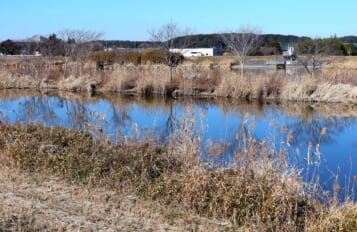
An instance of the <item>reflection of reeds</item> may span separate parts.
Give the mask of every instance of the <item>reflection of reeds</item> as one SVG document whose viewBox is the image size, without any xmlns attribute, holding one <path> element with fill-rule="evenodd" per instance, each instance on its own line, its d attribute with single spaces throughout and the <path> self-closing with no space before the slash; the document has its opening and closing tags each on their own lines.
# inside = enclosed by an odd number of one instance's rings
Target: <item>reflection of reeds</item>
<svg viewBox="0 0 357 232">
<path fill-rule="evenodd" d="M 53 90 L 44 92 L 31 90 L 0 90 L 0 101 L 5 101 L 18 99 L 20 97 L 31 97 L 48 96 L 59 97 L 70 101 L 75 100 L 82 104 L 95 103 L 104 99 L 114 106 L 125 108 L 134 102 L 143 108 L 148 110 L 165 109 L 168 111 L 172 103 L 183 106 L 190 102 L 197 105 L 213 105 L 219 107 L 222 112 L 229 113 L 227 112 L 242 114 L 249 112 L 257 117 L 265 117 L 268 108 L 278 113 L 282 111 L 289 116 L 294 116 L 313 117 L 313 114 L 326 117 L 357 117 L 357 107 L 353 104 L 329 103 L 330 104 L 315 102 L 301 102 L 279 101 L 270 101 L 269 105 L 255 101 L 248 101 L 236 99 L 208 98 L 196 98 L 190 99 L 186 98 L 172 99 L 157 97 L 128 96 L 117 94 L 111 94 L 99 93 L 93 96 L 87 94 Z"/>
</svg>

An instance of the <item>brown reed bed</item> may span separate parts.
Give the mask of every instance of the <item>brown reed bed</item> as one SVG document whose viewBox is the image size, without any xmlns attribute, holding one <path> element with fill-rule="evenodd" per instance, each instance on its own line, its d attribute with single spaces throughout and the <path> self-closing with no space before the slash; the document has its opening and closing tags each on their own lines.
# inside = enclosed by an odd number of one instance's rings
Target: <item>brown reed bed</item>
<svg viewBox="0 0 357 232">
<path fill-rule="evenodd" d="M 210 58 L 190 58 L 173 69 L 173 80 L 169 81 L 168 74 L 169 70 L 166 65 L 159 63 L 142 64 L 124 63 L 113 63 L 107 70 L 96 70 L 95 63 L 89 61 L 84 67 L 84 73 L 80 76 L 70 75 L 64 79 L 59 75 L 51 78 L 39 75 L 24 74 L 2 70 L 0 74 L 0 88 L 15 88 L 22 89 L 26 88 L 37 89 L 55 89 L 78 92 L 115 92 L 126 94 L 147 96 L 151 95 L 180 96 L 195 96 L 266 100 L 275 99 L 282 99 L 292 101 L 329 102 L 357 103 L 357 73 L 354 67 L 356 62 L 354 58 L 335 58 L 331 57 L 320 73 L 310 75 L 302 70 L 298 72 L 266 70 L 254 71 L 247 69 L 242 78 L 236 70 L 231 70 L 231 65 L 235 60 L 231 57 L 212 57 Z"/>
<path fill-rule="evenodd" d="M 104 92 L 117 92 L 126 94 L 143 95 L 196 96 L 202 96 L 244 99 L 253 99 L 268 100 L 273 99 L 294 101 L 325 102 L 357 103 L 357 88 L 351 76 L 343 74 L 343 80 L 339 81 L 335 78 L 332 78 L 333 72 L 315 77 L 302 73 L 296 75 L 288 74 L 281 72 L 255 72 L 247 71 L 243 77 L 240 77 L 239 73 L 231 70 L 223 64 L 219 65 L 214 63 L 206 64 L 199 63 L 197 64 L 188 62 L 175 68 L 172 82 L 169 81 L 168 74 L 168 68 L 164 65 L 160 64 L 156 65 L 114 65 L 113 71 L 105 74 L 105 77 L 89 76 L 74 80 L 70 79 L 62 83 L 63 89 L 70 89 L 87 90 L 89 85 L 97 85 L 96 90 Z"/>
</svg>

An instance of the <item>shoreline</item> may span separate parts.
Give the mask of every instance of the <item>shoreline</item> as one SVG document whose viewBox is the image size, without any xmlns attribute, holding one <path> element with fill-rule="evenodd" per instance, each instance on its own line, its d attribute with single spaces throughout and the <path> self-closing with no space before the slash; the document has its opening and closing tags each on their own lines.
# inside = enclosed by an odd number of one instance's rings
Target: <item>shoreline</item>
<svg viewBox="0 0 357 232">
<path fill-rule="evenodd" d="M 84 74 L 77 77 L 71 75 L 64 79 L 60 76 L 48 78 L 43 78 L 36 76 L 13 73 L 4 70 L 0 72 L 0 89 L 22 89 L 45 90 L 57 90 L 73 92 L 106 93 L 116 93 L 125 95 L 179 97 L 200 97 L 254 100 L 264 101 L 268 100 L 308 102 L 342 103 L 357 104 L 357 86 L 346 83 L 336 83 L 325 77 L 312 77 L 306 74 L 290 75 L 279 71 L 271 73 L 254 72 L 247 70 L 244 77 L 240 77 L 238 72 L 230 69 L 228 64 L 201 63 L 197 64 L 188 61 L 177 66 L 173 71 L 173 79 L 170 83 L 167 73 L 168 67 L 164 65 L 136 65 L 128 64 L 124 65 L 114 64 L 110 70 L 98 71 L 93 68 L 93 64 L 87 64 Z M 331 73 L 330 67 L 326 72 Z"/>
</svg>

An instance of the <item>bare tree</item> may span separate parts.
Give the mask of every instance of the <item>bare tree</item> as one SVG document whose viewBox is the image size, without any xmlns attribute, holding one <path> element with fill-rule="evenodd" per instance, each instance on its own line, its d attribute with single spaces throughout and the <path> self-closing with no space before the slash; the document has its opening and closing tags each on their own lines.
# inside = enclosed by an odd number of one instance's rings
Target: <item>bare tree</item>
<svg viewBox="0 0 357 232">
<path fill-rule="evenodd" d="M 320 41 L 318 39 L 314 39 L 310 40 L 310 39 L 301 42 L 297 44 L 297 48 L 296 48 L 298 55 L 297 59 L 298 61 L 305 69 L 311 76 L 318 70 L 319 70 L 322 64 L 322 59 L 325 53 L 323 47 L 321 47 L 318 41 Z"/>
<path fill-rule="evenodd" d="M 169 71 L 168 75 L 170 80 L 170 85 L 172 81 L 172 72 L 173 68 L 177 65 L 178 61 L 177 62 L 177 57 L 173 51 L 172 50 L 174 47 L 174 42 L 175 38 L 187 35 L 191 33 L 191 29 L 188 28 L 184 30 L 181 30 L 176 23 L 172 22 L 171 22 L 162 26 L 158 29 L 149 31 L 150 37 L 151 35 L 151 40 L 158 43 L 159 47 L 160 47 L 164 50 L 165 54 L 165 61 L 168 67 L 169 67 Z"/>
<path fill-rule="evenodd" d="M 75 34 L 73 30 L 66 29 L 61 31 L 60 31 L 57 33 L 62 40 L 64 41 L 63 45 L 64 57 L 63 78 L 64 79 L 66 78 L 67 70 L 68 65 L 74 51 L 76 45 L 74 39 L 73 40 L 74 34 Z"/>
<path fill-rule="evenodd" d="M 307 39 L 298 43 L 296 46 L 296 48 L 298 55 L 298 61 L 305 69 L 312 77 L 317 71 L 321 70 L 323 65 L 334 61 L 336 59 L 332 57 L 344 55 L 343 52 L 343 44 L 340 40 L 335 37 L 330 38 L 322 39 L 317 38 L 315 39 Z M 328 55 L 331 57 L 327 59 Z"/>
<path fill-rule="evenodd" d="M 26 74 L 31 74 L 29 75 L 34 76 L 39 75 L 39 72 L 41 72 L 41 62 L 39 62 L 39 57 L 34 57 L 36 50 L 37 52 L 40 46 L 39 42 L 35 41 L 29 41 L 24 44 L 24 51 L 23 51 L 25 54 L 24 58 L 24 62 L 26 65 Z M 37 65 L 38 67 L 35 66 Z"/>
<path fill-rule="evenodd" d="M 240 65 L 241 78 L 242 76 L 243 78 L 244 65 L 247 57 L 254 47 L 261 33 L 259 28 L 250 26 L 251 25 L 244 25 L 246 26 L 241 26 L 238 30 L 229 32 L 230 33 L 223 33 L 222 35 L 222 39 L 226 46 L 231 49 L 232 52 L 236 55 L 237 55 Z"/>
<path fill-rule="evenodd" d="M 51 70 L 51 64 L 54 60 L 55 55 L 56 56 L 62 56 L 64 55 L 63 44 L 64 43 L 61 39 L 57 38 L 57 34 L 53 33 L 48 36 L 48 37 L 46 41 L 45 40 L 41 48 L 41 54 L 42 56 L 45 60 L 45 73 L 47 78 L 51 77 L 50 76 Z"/>
<path fill-rule="evenodd" d="M 92 47 L 94 46 L 94 42 L 102 37 L 103 34 L 98 32 L 81 30 L 74 30 L 66 29 L 58 32 L 59 37 L 64 41 L 63 46 L 64 44 L 64 60 L 63 77 L 65 80 L 67 72 L 68 66 L 71 59 L 75 60 L 76 68 L 76 75 L 80 75 L 85 61 L 89 52 L 90 52 Z"/>
</svg>

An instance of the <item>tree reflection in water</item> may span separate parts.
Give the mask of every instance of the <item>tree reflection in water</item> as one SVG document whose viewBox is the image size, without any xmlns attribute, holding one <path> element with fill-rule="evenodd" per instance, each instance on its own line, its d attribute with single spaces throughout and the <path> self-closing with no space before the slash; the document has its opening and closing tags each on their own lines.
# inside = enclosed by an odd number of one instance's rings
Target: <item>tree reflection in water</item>
<svg viewBox="0 0 357 232">
<path fill-rule="evenodd" d="M 27 123 L 31 122 L 45 124 L 51 126 L 60 126 L 83 130 L 89 130 L 94 133 L 99 133 L 116 140 L 118 135 L 126 136 L 132 134 L 134 126 L 141 134 L 140 140 L 146 136 L 143 131 L 146 127 L 150 134 L 162 142 L 166 142 L 169 136 L 175 134 L 180 125 L 182 117 L 195 117 L 195 123 L 191 128 L 198 135 L 203 132 L 202 151 L 206 151 L 205 158 L 216 165 L 229 165 L 239 149 L 244 150 L 253 141 L 259 142 L 272 140 L 279 150 L 282 141 L 286 141 L 286 137 L 292 135 L 290 141 L 291 151 L 300 150 L 300 157 L 291 161 L 304 165 L 312 163 L 312 158 L 306 162 L 309 141 L 312 147 L 310 153 L 315 153 L 317 143 L 327 158 L 326 166 L 329 173 L 319 176 L 326 179 L 331 178 L 332 171 L 341 170 L 340 176 L 347 175 L 357 176 L 357 167 L 349 173 L 351 160 L 356 167 L 357 157 L 351 155 L 357 154 L 357 107 L 352 105 L 307 103 L 303 104 L 293 103 L 273 103 L 267 104 L 242 102 L 242 101 L 211 99 L 176 99 L 128 97 L 123 97 L 119 95 L 108 95 L 94 96 L 57 93 L 42 95 L 37 92 L 25 92 L 0 91 L 0 102 L 1 120 L 17 121 Z M 186 107 L 191 107 L 195 112 L 190 115 L 185 115 Z M 321 132 L 326 129 L 326 133 L 322 136 Z M 332 157 L 335 152 L 340 156 Z M 283 124 L 286 129 L 280 130 Z M 274 125 L 268 125 L 274 120 Z M 211 148 L 208 152 L 207 147 Z"/>
<path fill-rule="evenodd" d="M 18 119 L 19 121 L 29 123 L 33 122 L 34 123 L 41 123 L 45 122 L 49 124 L 54 125 L 60 124 L 60 122 L 57 117 L 56 119 L 56 114 L 54 110 L 55 107 L 53 106 L 54 102 L 52 98 L 51 97 L 43 96 L 34 96 L 27 98 L 23 99 L 23 101 L 19 101 L 18 104 L 19 109 L 17 113 Z"/>
<path fill-rule="evenodd" d="M 350 127 L 356 123 L 356 118 L 354 117 L 323 116 L 319 116 L 317 112 L 311 107 L 307 106 L 302 112 L 301 116 L 292 118 L 287 125 L 288 129 L 292 131 L 293 138 L 292 139 L 292 144 L 297 145 L 303 141 L 307 143 L 310 142 L 313 144 L 327 144 L 336 143 L 339 134 L 346 128 Z M 322 136 L 321 131 L 326 128 L 327 133 Z"/>
<path fill-rule="evenodd" d="M 132 106 L 135 104 L 142 112 L 154 111 L 160 115 L 156 116 L 167 119 L 155 119 L 153 123 L 161 122 L 155 125 L 151 125 L 151 130 L 157 130 L 156 135 L 166 138 L 174 131 L 175 127 L 179 127 L 180 118 L 188 105 L 192 105 L 195 111 L 206 111 L 214 107 L 218 108 L 221 112 L 221 117 L 235 117 L 241 119 L 247 112 L 258 120 L 264 120 L 268 121 L 287 115 L 284 123 L 292 135 L 292 139 L 291 143 L 293 146 L 306 145 L 310 142 L 315 145 L 318 144 L 322 145 L 336 143 L 340 134 L 347 128 L 351 127 L 356 124 L 357 110 L 352 109 L 354 113 L 350 113 L 350 116 L 346 115 L 340 116 L 339 111 L 334 108 L 328 111 L 325 106 L 322 114 L 320 109 L 315 106 L 307 105 L 287 104 L 279 106 L 275 105 L 264 105 L 256 103 L 249 104 L 240 102 L 231 104 L 229 101 L 217 101 L 197 99 L 184 100 L 148 99 L 127 99 L 119 96 L 97 99 L 93 98 L 77 97 L 65 99 L 56 95 L 51 96 L 34 94 L 27 97 L 20 94 L 12 96 L 17 104 L 16 116 L 16 120 L 28 123 L 30 122 L 45 123 L 49 125 L 57 125 L 84 130 L 90 124 L 100 127 L 100 120 L 105 116 L 107 126 L 119 130 L 129 127 L 134 123 L 141 124 L 134 121 L 138 116 L 134 114 Z M 235 125 L 237 131 L 229 135 L 220 136 L 212 139 L 230 144 L 227 149 L 227 152 L 232 152 L 239 144 L 235 138 L 236 134 L 241 134 L 248 133 L 248 128 Z M 214 119 L 205 119 L 208 127 L 215 123 L 219 124 L 221 119 L 218 118 Z M 1 100 L 0 107 L 9 108 L 6 100 Z M 103 101 L 103 107 L 96 110 L 96 105 L 99 101 Z M 321 137 L 321 130 L 325 128 L 328 132 Z M 203 122 L 196 122 L 197 125 Z M 0 93 L 0 98 L 3 98 Z"/>
</svg>

